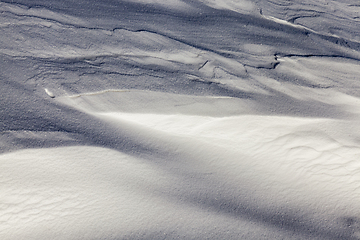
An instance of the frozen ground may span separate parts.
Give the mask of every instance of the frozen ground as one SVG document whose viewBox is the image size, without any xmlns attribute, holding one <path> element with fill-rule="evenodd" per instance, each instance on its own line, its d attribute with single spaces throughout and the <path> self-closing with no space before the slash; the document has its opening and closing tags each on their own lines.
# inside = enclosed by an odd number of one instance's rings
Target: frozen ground
<svg viewBox="0 0 360 240">
<path fill-rule="evenodd" d="M 293 239 L 360 240 L 360 5 L 357 0 L 296 0 L 292 1 L 248 0 L 99 0 L 0 0 L 0 239 L 35 239 Z"/>
</svg>

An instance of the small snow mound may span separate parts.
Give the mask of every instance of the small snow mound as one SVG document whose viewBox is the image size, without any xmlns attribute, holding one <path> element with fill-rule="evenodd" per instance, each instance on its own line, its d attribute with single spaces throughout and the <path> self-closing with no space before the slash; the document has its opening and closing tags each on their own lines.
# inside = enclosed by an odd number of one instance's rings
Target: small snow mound
<svg viewBox="0 0 360 240">
<path fill-rule="evenodd" d="M 46 93 L 46 94 L 52 98 L 55 98 L 55 96 L 51 91 L 46 88 L 44 89 Z"/>
</svg>

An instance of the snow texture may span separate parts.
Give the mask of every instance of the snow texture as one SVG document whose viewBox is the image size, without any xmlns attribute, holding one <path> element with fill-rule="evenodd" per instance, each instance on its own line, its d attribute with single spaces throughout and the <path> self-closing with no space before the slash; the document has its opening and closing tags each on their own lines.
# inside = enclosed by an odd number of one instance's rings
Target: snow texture
<svg viewBox="0 0 360 240">
<path fill-rule="evenodd" d="M 295 239 L 360 240 L 360 6 L 358 0 L 293 0 L 167 0 L 60 0 L 0 0 L 0 240 L 84 239 Z"/>
</svg>

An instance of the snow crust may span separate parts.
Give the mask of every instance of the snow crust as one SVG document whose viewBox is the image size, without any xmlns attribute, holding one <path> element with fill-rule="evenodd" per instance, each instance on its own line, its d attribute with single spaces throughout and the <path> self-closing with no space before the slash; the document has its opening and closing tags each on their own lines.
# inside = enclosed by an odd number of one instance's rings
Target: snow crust
<svg viewBox="0 0 360 240">
<path fill-rule="evenodd" d="M 196 1 L 178 0 L 165 1 L 149 0 L 104 1 L 86 0 L 43 1 L 37 0 L 0 0 L 0 170 L 0 239 L 310 239 L 360 239 L 360 108 L 359 93 L 360 59 L 359 4 L 356 0 L 336 1 L 200 0 Z"/>
</svg>

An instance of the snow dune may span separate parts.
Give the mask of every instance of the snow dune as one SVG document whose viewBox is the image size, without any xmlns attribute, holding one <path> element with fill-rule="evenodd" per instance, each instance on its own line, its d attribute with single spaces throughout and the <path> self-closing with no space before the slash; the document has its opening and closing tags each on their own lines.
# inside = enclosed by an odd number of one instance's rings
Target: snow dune
<svg viewBox="0 0 360 240">
<path fill-rule="evenodd" d="M 355 1 L 268 1 L 186 0 L 70 1 L 17 0 L 0 2 L 0 56 L 1 60 L 0 153 L 0 239 L 360 239 L 360 152 L 359 49 L 359 4 Z"/>
</svg>

